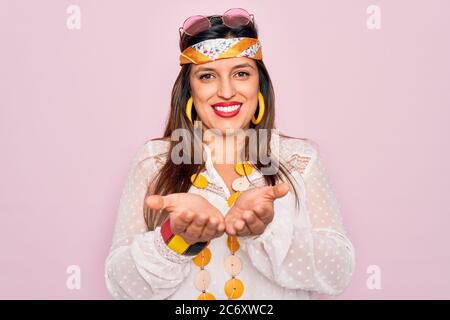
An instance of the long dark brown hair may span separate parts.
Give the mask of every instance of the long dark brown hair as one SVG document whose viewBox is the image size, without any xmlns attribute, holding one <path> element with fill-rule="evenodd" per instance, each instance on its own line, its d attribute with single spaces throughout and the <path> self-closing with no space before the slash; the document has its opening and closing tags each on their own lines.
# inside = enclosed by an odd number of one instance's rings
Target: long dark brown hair
<svg viewBox="0 0 450 320">
<path fill-rule="evenodd" d="M 153 194 L 165 195 L 173 193 L 187 192 L 192 184 L 190 177 L 195 173 L 201 172 L 205 166 L 203 158 L 200 164 L 195 164 L 194 157 L 194 143 L 202 143 L 193 139 L 188 139 L 183 138 L 181 143 L 184 143 L 183 150 L 190 150 L 188 157 L 192 160 L 188 163 L 174 164 L 171 159 L 172 150 L 180 141 L 171 141 L 170 137 L 175 129 L 185 129 L 184 132 L 189 132 L 192 138 L 194 134 L 194 127 L 187 117 L 185 111 L 187 101 L 191 95 L 190 80 L 191 64 L 185 64 L 181 68 L 173 87 L 171 98 L 171 108 L 163 137 L 151 140 L 163 140 L 170 141 L 169 149 L 164 155 L 167 159 L 148 187 L 146 196 Z M 212 27 L 194 36 L 182 35 L 180 41 L 180 51 L 194 44 L 208 39 L 240 37 L 258 38 L 257 26 L 252 22 L 244 26 L 232 29 L 222 23 L 220 16 L 209 16 Z M 257 126 L 250 122 L 250 127 L 256 130 L 265 129 L 269 132 L 275 128 L 274 122 L 275 118 L 275 98 L 272 83 L 268 72 L 263 62 L 255 59 L 258 68 L 259 80 L 259 90 L 265 99 L 265 112 L 262 120 Z M 281 162 L 277 162 L 279 168 L 278 172 L 272 175 L 264 175 L 265 185 L 274 185 L 284 178 L 291 185 L 294 192 L 297 206 L 299 201 L 297 193 L 293 186 L 292 177 L 288 170 Z M 167 216 L 168 212 L 151 210 L 144 202 L 144 216 L 149 230 L 153 230 L 163 222 Z M 270 156 L 270 134 L 267 143 L 258 144 L 258 148 L 266 148 L 263 154 Z M 253 165 L 259 170 L 267 165 L 262 164 L 259 160 Z M 192 119 L 196 119 L 195 105 L 192 111 Z M 246 140 L 245 149 L 248 156 L 248 141 Z M 271 157 L 271 161 L 277 161 L 276 157 Z"/>
</svg>

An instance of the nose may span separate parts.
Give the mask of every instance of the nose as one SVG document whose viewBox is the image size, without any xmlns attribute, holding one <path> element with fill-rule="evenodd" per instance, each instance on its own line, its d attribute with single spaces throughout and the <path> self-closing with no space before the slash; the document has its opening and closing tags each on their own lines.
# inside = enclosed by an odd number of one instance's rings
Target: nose
<svg viewBox="0 0 450 320">
<path fill-rule="evenodd" d="M 227 100 L 231 98 L 235 95 L 235 90 L 233 86 L 231 81 L 228 79 L 224 79 L 220 82 L 220 86 L 218 92 L 217 91 L 218 96 L 222 97 L 222 98 Z"/>
</svg>

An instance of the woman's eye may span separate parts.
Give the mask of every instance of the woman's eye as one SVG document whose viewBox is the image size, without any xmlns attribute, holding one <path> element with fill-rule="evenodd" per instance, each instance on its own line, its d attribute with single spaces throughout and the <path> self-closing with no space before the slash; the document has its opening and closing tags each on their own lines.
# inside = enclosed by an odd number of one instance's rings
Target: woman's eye
<svg viewBox="0 0 450 320">
<path fill-rule="evenodd" d="M 212 75 L 210 74 L 204 74 L 200 76 L 199 79 L 202 80 L 209 80 Z"/>
<path fill-rule="evenodd" d="M 211 74 L 204 74 L 198 77 L 200 78 L 198 79 L 203 80 L 209 80 L 213 78 L 214 76 Z M 247 72 L 241 71 L 236 73 L 237 77 L 242 78 L 248 77 L 249 75 L 249 73 Z"/>
<path fill-rule="evenodd" d="M 237 73 L 239 77 L 245 77 L 249 76 L 249 73 L 242 71 L 241 71 Z"/>
</svg>

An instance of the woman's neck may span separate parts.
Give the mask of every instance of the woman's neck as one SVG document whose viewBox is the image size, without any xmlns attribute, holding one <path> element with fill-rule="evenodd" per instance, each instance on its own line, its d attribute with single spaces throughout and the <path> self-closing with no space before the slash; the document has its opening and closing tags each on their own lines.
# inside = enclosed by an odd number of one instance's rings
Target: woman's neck
<svg viewBox="0 0 450 320">
<path fill-rule="evenodd" d="M 223 134 L 204 135 L 204 139 L 203 141 L 208 147 L 211 151 L 212 162 L 216 164 L 229 164 L 233 165 L 239 162 L 242 162 L 241 156 L 243 148 L 245 147 L 245 131 L 241 131 L 240 133 L 227 135 Z"/>
</svg>

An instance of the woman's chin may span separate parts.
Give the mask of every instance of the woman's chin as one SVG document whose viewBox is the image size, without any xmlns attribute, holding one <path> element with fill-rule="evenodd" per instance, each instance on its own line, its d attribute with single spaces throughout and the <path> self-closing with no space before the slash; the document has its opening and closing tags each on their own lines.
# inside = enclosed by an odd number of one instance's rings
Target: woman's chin
<svg viewBox="0 0 450 320">
<path fill-rule="evenodd" d="M 220 124 L 222 125 L 217 125 L 215 128 L 215 130 L 220 132 L 221 134 L 226 135 L 232 135 L 242 130 L 242 126 L 234 124 L 228 124 L 230 125 L 224 124 Z"/>
</svg>

